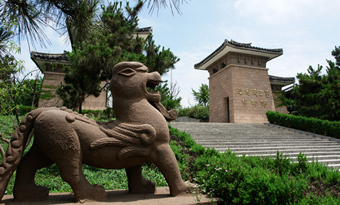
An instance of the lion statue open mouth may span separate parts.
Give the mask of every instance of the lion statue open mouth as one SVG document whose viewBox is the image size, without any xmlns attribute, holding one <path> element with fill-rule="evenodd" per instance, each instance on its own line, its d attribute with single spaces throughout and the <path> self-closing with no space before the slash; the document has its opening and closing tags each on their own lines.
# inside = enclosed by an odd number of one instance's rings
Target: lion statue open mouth
<svg viewBox="0 0 340 205">
<path fill-rule="evenodd" d="M 170 139 L 167 121 L 175 119 L 178 113 L 174 110 L 168 112 L 160 103 L 161 97 L 158 91 L 153 91 L 162 80 L 158 72 L 148 73 L 148 68 L 137 62 L 122 62 L 113 67 L 113 74 L 110 84 L 110 89 L 112 93 L 113 105 L 117 120 L 106 122 L 97 122 L 66 108 L 39 108 L 26 115 L 15 130 L 6 152 L 0 165 L 0 187 L 1 199 L 4 194 L 9 180 L 14 171 L 17 170 L 15 184 L 13 192 L 15 200 L 22 201 L 30 201 L 45 200 L 48 196 L 49 190 L 45 187 L 35 185 L 34 177 L 37 170 L 51 165 L 56 164 L 63 180 L 70 184 L 77 202 L 87 200 L 95 200 L 102 201 L 106 199 L 106 193 L 103 187 L 95 185 L 91 185 L 85 177 L 82 170 L 82 164 L 87 164 L 91 166 L 109 169 L 118 169 L 125 168 L 128 179 L 129 193 L 155 193 L 155 183 L 143 178 L 141 164 L 146 163 L 152 163 L 156 165 L 164 176 L 170 188 L 170 194 L 175 196 L 181 193 L 190 192 L 193 186 L 183 182 L 175 156 L 169 145 Z M 32 147 L 23 158 L 23 153 L 29 136 L 33 129 L 34 139 Z"/>
<path fill-rule="evenodd" d="M 159 92 L 155 90 L 158 85 L 162 82 L 161 77 L 158 72 L 148 73 L 148 68 L 142 64 L 138 62 L 128 62 L 128 66 L 124 62 L 115 66 L 112 82 L 117 82 L 118 78 L 125 75 L 126 80 L 132 81 L 138 85 L 138 84 L 143 87 L 143 91 L 138 89 L 130 93 L 133 94 L 137 92 L 141 93 L 143 92 L 145 93 L 145 97 L 151 105 L 157 109 L 165 118 L 165 119 L 169 121 L 173 120 L 177 118 L 177 111 L 173 110 L 167 111 L 161 103 L 161 96 Z M 120 92 L 112 86 L 111 87 L 111 92 Z"/>
</svg>

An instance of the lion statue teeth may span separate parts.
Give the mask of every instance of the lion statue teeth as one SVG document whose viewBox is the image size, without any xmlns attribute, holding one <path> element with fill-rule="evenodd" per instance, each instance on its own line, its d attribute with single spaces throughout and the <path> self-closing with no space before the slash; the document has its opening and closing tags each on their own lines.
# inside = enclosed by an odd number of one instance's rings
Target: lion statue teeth
<svg viewBox="0 0 340 205">
<path fill-rule="evenodd" d="M 176 159 L 169 145 L 170 139 L 167 121 L 175 119 L 178 115 L 175 110 L 167 111 L 160 103 L 160 96 L 158 92 L 148 91 L 147 86 L 153 89 L 162 81 L 158 72 L 148 73 L 148 68 L 138 62 L 121 62 L 114 66 L 110 87 L 113 97 L 113 107 L 115 111 L 117 120 L 106 122 L 97 122 L 66 108 L 39 108 L 32 111 L 23 118 L 12 137 L 6 152 L 2 151 L 3 159 L 0 165 L 0 187 L 1 199 L 4 194 L 10 178 L 14 171 L 17 170 L 13 193 L 16 201 L 34 201 L 45 200 L 48 196 L 49 190 L 45 187 L 35 185 L 34 177 L 37 170 L 55 163 L 59 169 L 62 179 L 71 185 L 77 203 L 86 200 L 94 200 L 101 201 L 106 200 L 106 193 L 103 187 L 90 184 L 83 174 L 81 164 L 86 164 L 97 167 L 109 169 L 118 169 L 125 168 L 128 179 L 129 193 L 155 193 L 155 183 L 142 177 L 142 163 L 154 163 L 164 176 L 169 186 L 171 195 L 175 196 L 192 190 L 191 184 L 183 182 Z M 35 137 L 31 148 L 26 155 L 22 157 L 28 138 L 33 129 Z"/>
</svg>

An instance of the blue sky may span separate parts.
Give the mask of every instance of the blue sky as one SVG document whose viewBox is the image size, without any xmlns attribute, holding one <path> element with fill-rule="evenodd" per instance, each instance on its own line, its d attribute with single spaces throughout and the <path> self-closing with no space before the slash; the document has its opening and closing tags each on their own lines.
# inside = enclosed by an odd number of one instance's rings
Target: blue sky
<svg viewBox="0 0 340 205">
<path fill-rule="evenodd" d="M 152 26 L 155 43 L 171 49 L 181 60 L 175 65 L 175 69 L 161 78 L 177 83 L 180 90 L 180 95 L 183 99 L 181 104 L 185 107 L 196 104 L 193 98 L 191 88 L 197 90 L 202 83 L 208 84 L 208 71 L 194 70 L 194 64 L 199 62 L 221 45 L 225 39 L 246 43 L 252 43 L 253 46 L 267 48 L 281 48 L 285 51 L 282 56 L 274 59 L 267 64 L 269 74 L 285 77 L 295 77 L 297 73 L 301 72 L 305 73 L 310 64 L 315 68 L 319 64 L 326 66 L 326 59 L 333 60 L 331 53 L 335 46 L 340 46 L 339 38 L 340 28 L 339 30 L 340 20 L 339 15 L 340 1 L 336 0 L 210 0 L 191 0 L 181 5 L 182 16 L 176 13 L 172 14 L 170 9 L 161 9 L 150 15 L 146 6 L 139 15 L 139 23 L 140 27 Z M 57 33 L 47 29 L 52 45 L 47 48 L 36 47 L 36 50 L 41 52 L 60 53 L 64 50 L 70 50 L 70 46 L 65 44 L 65 39 L 59 37 Z M 29 50 L 23 40 L 21 55 L 16 55 L 25 61 L 27 70 L 31 70 L 37 67 L 29 58 Z"/>
</svg>

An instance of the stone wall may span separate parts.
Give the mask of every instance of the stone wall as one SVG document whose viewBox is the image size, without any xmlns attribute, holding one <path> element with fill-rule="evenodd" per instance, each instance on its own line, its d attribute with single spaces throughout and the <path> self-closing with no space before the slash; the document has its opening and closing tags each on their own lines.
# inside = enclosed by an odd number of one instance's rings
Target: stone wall
<svg viewBox="0 0 340 205">
<path fill-rule="evenodd" d="M 45 72 L 44 75 L 42 87 L 38 105 L 38 107 L 59 107 L 63 105 L 63 101 L 55 94 L 55 92 L 57 88 L 63 80 L 64 79 L 64 75 L 63 73 L 51 72 Z"/>
<path fill-rule="evenodd" d="M 268 69 L 264 68 L 245 65 L 238 65 L 232 64 L 227 66 L 211 76 L 209 79 L 210 93 L 209 109 L 210 115 L 210 122 L 228 122 L 228 98 L 229 100 L 229 122 L 234 123 L 262 123 L 267 122 L 267 118 L 265 114 L 267 110 L 275 110 L 274 102 L 268 74 Z"/>
<path fill-rule="evenodd" d="M 38 107 L 59 107 L 63 106 L 63 102 L 58 95 L 54 94 L 57 88 L 63 80 L 65 75 L 64 73 L 52 72 L 45 72 L 43 82 L 42 89 L 38 105 Z M 99 97 L 89 96 L 91 97 L 86 98 L 84 103 L 82 109 L 87 110 L 102 110 L 106 109 L 105 105 L 106 99 L 106 90 L 103 90 Z M 101 82 L 101 86 L 105 86 L 105 82 Z"/>
<path fill-rule="evenodd" d="M 233 97 L 234 93 L 232 91 L 232 69 L 228 66 L 214 74 L 209 78 L 209 122 L 234 122 L 234 113 L 232 112 L 228 114 L 228 97 L 229 99 L 229 108 L 233 101 Z"/>
<path fill-rule="evenodd" d="M 282 103 L 281 99 L 280 101 L 280 96 L 282 95 L 281 91 L 281 87 L 280 86 L 280 90 L 275 91 L 273 90 L 273 96 L 274 100 L 275 108 L 276 111 L 284 114 L 289 114 L 289 113 L 286 106 L 285 105 L 281 105 Z M 273 89 L 273 85 L 272 88 Z"/>
<path fill-rule="evenodd" d="M 106 90 L 105 88 L 97 98 L 93 96 L 86 98 L 83 104 L 83 109 L 86 110 L 104 110 L 106 109 L 105 105 L 106 101 Z M 106 82 L 102 82 L 101 85 L 101 87 L 105 86 Z"/>
</svg>

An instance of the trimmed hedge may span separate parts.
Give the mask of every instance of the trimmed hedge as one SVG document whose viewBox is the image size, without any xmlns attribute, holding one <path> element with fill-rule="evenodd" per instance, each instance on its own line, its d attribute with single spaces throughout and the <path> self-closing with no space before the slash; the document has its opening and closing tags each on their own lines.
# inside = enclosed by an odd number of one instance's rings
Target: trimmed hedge
<svg viewBox="0 0 340 205">
<path fill-rule="evenodd" d="M 290 115 L 272 111 L 267 111 L 266 114 L 269 122 L 273 124 L 301 130 L 314 133 L 317 134 L 329 136 L 333 137 L 338 138 L 340 139 L 340 122 L 338 121 L 334 121 L 322 120 L 314 118 L 309 118 L 301 116 Z"/>
</svg>

